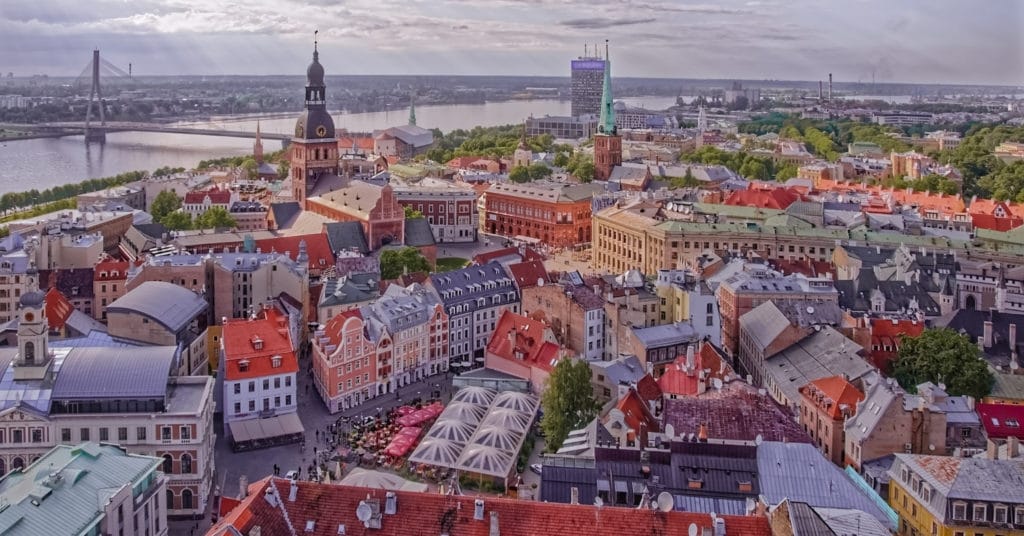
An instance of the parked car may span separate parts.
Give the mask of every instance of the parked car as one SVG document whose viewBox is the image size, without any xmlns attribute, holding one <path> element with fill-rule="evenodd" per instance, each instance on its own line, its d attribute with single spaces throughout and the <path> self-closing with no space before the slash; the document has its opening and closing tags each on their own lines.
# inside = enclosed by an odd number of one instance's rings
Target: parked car
<svg viewBox="0 0 1024 536">
<path fill-rule="evenodd" d="M 530 466 L 530 470 L 539 475 L 542 474 L 542 464 L 536 463 L 538 464 L 531 464 Z"/>
<path fill-rule="evenodd" d="M 299 472 L 296 470 L 289 470 L 285 475 L 286 478 L 292 480 L 298 480 L 299 478 Z"/>
</svg>

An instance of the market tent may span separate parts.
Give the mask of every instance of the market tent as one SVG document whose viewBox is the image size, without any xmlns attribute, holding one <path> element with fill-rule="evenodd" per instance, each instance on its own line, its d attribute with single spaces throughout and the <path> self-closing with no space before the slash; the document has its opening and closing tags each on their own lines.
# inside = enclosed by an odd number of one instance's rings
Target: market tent
<svg viewBox="0 0 1024 536">
<path fill-rule="evenodd" d="M 500 393 L 495 398 L 492 405 L 496 408 L 505 408 L 514 410 L 523 413 L 532 413 L 536 411 L 538 404 L 537 398 L 525 393 L 510 391 Z"/>
<path fill-rule="evenodd" d="M 500 449 L 484 445 L 471 444 L 467 446 L 459 458 L 455 468 L 460 470 L 503 478 L 508 476 L 515 461 L 514 454 Z"/>
<path fill-rule="evenodd" d="M 482 425 L 473 439 L 475 444 L 483 445 L 493 447 L 498 449 L 510 451 L 517 448 L 522 437 L 523 433 L 490 425 Z"/>
<path fill-rule="evenodd" d="M 452 402 L 466 402 L 477 406 L 481 406 L 485 407 L 490 406 L 498 392 L 487 388 L 471 386 L 463 388 L 454 395 Z"/>
<path fill-rule="evenodd" d="M 406 405 L 399 407 L 396 411 L 399 416 L 403 416 L 407 415 L 416 411 L 416 408 Z"/>
<path fill-rule="evenodd" d="M 409 491 L 424 492 L 428 491 L 428 485 L 424 483 L 419 483 L 404 479 L 394 474 L 360 468 L 354 468 L 345 478 L 340 481 L 341 485 L 353 486 L 376 489 Z"/>
<path fill-rule="evenodd" d="M 481 427 L 489 425 L 514 430 L 520 432 L 525 432 L 533 420 L 533 414 L 525 414 L 512 409 L 502 408 L 498 409 L 493 409 L 489 412 L 481 423 Z"/>
<path fill-rule="evenodd" d="M 403 456 L 409 452 L 415 444 L 423 429 L 416 427 L 407 427 L 402 429 L 394 436 L 384 452 L 388 455 L 395 457 L 399 457 Z"/>
<path fill-rule="evenodd" d="M 451 419 L 445 418 L 436 422 L 429 430 L 427 437 L 443 439 L 448 440 L 463 445 L 468 442 L 474 431 L 473 425 L 456 419 Z"/>
<path fill-rule="evenodd" d="M 457 445 L 444 439 L 429 437 L 420 443 L 409 458 L 410 462 L 434 466 L 447 467 L 453 467 L 457 461 L 460 453 L 462 449 L 462 445 Z"/>
<path fill-rule="evenodd" d="M 458 420 L 464 422 L 474 425 L 479 422 L 486 412 L 487 408 L 464 402 L 453 402 L 447 406 L 440 416 L 439 420 L 450 419 Z"/>
</svg>

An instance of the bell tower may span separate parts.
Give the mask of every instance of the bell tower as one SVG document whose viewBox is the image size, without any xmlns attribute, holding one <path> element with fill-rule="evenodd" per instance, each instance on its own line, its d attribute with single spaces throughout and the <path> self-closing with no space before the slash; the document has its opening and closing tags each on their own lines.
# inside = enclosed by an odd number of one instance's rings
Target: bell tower
<svg viewBox="0 0 1024 536">
<path fill-rule="evenodd" d="M 26 292 L 20 297 L 18 309 L 18 326 L 17 330 L 18 352 L 15 362 L 15 379 L 32 380 L 40 380 L 45 378 L 52 360 L 48 346 L 48 324 L 45 312 L 45 294 L 38 289 L 38 272 L 32 267 L 25 273 L 29 280 Z"/>
<path fill-rule="evenodd" d="M 296 121 L 295 131 L 290 147 L 290 171 L 293 198 L 304 208 L 307 194 L 322 176 L 338 174 L 339 151 L 334 122 L 326 108 L 326 86 L 324 80 L 325 72 L 319 61 L 318 45 L 315 37 L 314 44 L 313 60 L 307 69 L 307 83 L 305 89 L 305 110 Z"/>
<path fill-rule="evenodd" d="M 615 124 L 615 112 L 612 92 L 610 71 L 611 66 L 607 40 L 606 41 L 605 64 L 603 91 L 600 120 L 594 142 L 594 180 L 607 181 L 610 177 L 615 167 L 622 164 L 622 141 L 617 132 L 617 128 Z"/>
</svg>

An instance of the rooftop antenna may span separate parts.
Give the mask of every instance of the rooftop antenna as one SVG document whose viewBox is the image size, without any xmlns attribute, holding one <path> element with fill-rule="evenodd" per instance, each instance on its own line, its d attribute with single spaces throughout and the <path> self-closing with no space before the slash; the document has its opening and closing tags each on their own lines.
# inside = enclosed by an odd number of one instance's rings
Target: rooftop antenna
<svg viewBox="0 0 1024 536">
<path fill-rule="evenodd" d="M 588 46 L 585 42 L 584 47 L 585 51 L 584 52 L 584 58 L 588 57 Z"/>
<path fill-rule="evenodd" d="M 318 52 L 318 29 L 314 31 L 314 52 Z"/>
</svg>

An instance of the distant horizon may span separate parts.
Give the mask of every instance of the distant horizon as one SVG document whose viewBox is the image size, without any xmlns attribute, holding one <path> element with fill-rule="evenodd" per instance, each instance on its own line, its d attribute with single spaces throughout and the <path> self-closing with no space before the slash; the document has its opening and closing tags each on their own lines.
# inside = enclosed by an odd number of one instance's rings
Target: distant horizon
<svg viewBox="0 0 1024 536">
<path fill-rule="evenodd" d="M 350 77 L 385 78 L 453 77 L 460 78 L 546 78 L 554 80 L 570 80 L 570 75 L 520 74 L 489 74 L 419 73 L 415 74 L 379 73 L 351 73 L 336 74 L 326 73 L 325 79 Z M 820 80 L 814 79 L 732 78 L 711 78 L 652 76 L 613 76 L 613 81 L 618 80 L 630 81 L 643 80 L 716 82 L 816 84 L 820 81 L 828 84 L 827 78 Z M 884 86 L 960 87 L 992 88 L 1009 89 L 1024 93 L 1024 83 L 1017 85 L 990 83 L 924 82 L 912 82 L 894 81 L 880 82 L 842 80 L 833 78 L 833 85 Z M 300 73 L 256 74 L 133 74 L 133 79 L 166 78 L 290 78 L 305 79 L 305 74 Z M 69 79 L 74 81 L 79 76 L 70 74 L 54 75 L 41 73 L 30 75 L 16 75 L 12 78 L 0 77 L 0 83 L 4 80 L 28 80 L 40 77 L 57 80 Z M 101 78 L 121 82 L 125 81 L 124 77 L 113 78 L 101 74 Z M 0 66 L 0 74 L 4 70 Z"/>
</svg>

